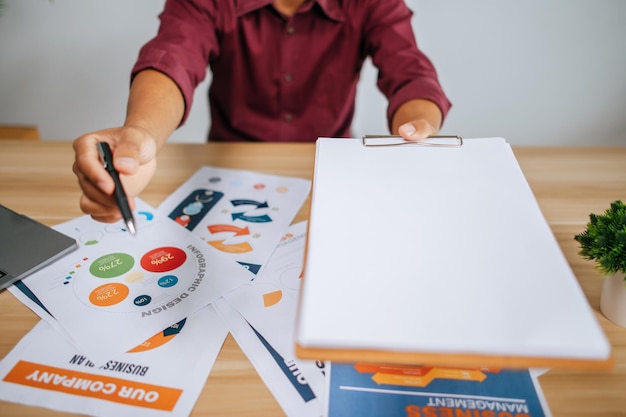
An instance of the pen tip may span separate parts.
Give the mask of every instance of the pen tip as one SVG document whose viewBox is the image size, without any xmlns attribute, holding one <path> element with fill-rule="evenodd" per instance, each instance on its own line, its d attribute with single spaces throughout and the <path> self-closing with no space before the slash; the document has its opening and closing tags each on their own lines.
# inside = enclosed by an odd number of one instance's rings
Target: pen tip
<svg viewBox="0 0 626 417">
<path fill-rule="evenodd" d="M 130 220 L 126 222 L 127 228 L 131 235 L 134 236 L 136 235 L 136 229 L 133 221 L 131 220 Z"/>
</svg>

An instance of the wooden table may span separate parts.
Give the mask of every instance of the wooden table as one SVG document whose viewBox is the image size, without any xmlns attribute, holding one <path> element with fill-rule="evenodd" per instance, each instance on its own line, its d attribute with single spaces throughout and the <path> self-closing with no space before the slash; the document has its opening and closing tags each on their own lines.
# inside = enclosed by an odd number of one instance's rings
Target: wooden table
<svg viewBox="0 0 626 417">
<path fill-rule="evenodd" d="M 626 330 L 609 322 L 599 311 L 599 299 L 602 280 L 591 263 L 578 256 L 578 245 L 572 237 L 584 229 L 590 212 L 603 212 L 614 199 L 626 200 L 626 148 L 585 148 L 517 147 L 515 153 L 542 210 L 612 345 L 615 365 L 612 369 L 599 371 L 553 370 L 539 378 L 554 417 L 626 416 Z M 80 192 L 71 169 L 74 156 L 70 142 L 9 141 L 0 141 L 0 203 L 49 225 L 60 223 L 82 215 L 78 206 Z M 312 178 L 315 146 L 308 144 L 213 144 L 168 144 L 161 154 L 157 174 L 141 197 L 151 205 L 157 206 L 202 165 L 251 170 L 273 174 Z M 229 335 L 191 416 L 283 416 L 282 411 L 234 340 Z M 0 357 L 4 357 L 40 319 L 7 291 L 2 291 L 0 297 Z M 0 401 L 0 416 L 62 416 L 67 414 Z M 308 201 L 297 216 L 297 221 L 308 218 Z"/>
</svg>

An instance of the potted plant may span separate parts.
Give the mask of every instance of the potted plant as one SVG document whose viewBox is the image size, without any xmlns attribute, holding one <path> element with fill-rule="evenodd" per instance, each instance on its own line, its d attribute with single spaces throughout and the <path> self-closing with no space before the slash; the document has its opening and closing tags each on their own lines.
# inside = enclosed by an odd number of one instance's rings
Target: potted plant
<svg viewBox="0 0 626 417">
<path fill-rule="evenodd" d="M 596 267 L 605 277 L 601 293 L 600 308 L 603 314 L 609 319 L 622 327 L 626 327 L 626 204 L 620 200 L 615 200 L 603 214 L 590 214 L 588 224 L 583 232 L 575 236 L 575 240 L 580 243 L 581 248 L 579 253 L 586 259 L 596 261 Z"/>
</svg>

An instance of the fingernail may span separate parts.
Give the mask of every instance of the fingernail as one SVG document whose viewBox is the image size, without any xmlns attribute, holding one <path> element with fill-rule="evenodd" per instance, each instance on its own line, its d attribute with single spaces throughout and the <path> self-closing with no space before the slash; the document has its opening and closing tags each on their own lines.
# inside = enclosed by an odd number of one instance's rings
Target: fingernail
<svg viewBox="0 0 626 417">
<path fill-rule="evenodd" d="M 407 136 L 411 136 L 416 132 L 416 128 L 415 127 L 412 123 L 407 123 L 405 124 L 400 126 L 399 129 L 400 133 Z"/>
<path fill-rule="evenodd" d="M 135 159 L 128 157 L 122 157 L 120 158 L 115 160 L 115 165 L 116 169 L 121 170 L 127 172 L 134 172 L 138 167 L 138 163 Z"/>
</svg>

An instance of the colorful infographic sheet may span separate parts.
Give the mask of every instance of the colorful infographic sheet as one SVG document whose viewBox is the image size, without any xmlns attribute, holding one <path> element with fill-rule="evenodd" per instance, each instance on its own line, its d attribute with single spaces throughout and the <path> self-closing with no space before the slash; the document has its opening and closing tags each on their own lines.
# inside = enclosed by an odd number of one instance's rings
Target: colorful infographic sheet
<svg viewBox="0 0 626 417">
<path fill-rule="evenodd" d="M 265 268 L 252 285 L 243 286 L 225 295 L 224 299 L 242 315 L 282 356 L 295 356 L 293 338 L 299 291 L 302 275 L 307 223 L 301 222 L 291 226 L 281 240 Z M 324 381 L 321 386 L 326 386 Z"/>
<path fill-rule="evenodd" d="M 309 376 L 312 380 L 323 378 L 325 365 L 323 362 L 304 361 L 292 356 L 283 356 L 232 307 L 222 298 L 212 304 L 229 329 L 238 344 L 250 361 L 287 416 L 292 417 L 321 417 L 323 410 L 325 389 L 316 389 L 310 381 Z"/>
<path fill-rule="evenodd" d="M 298 292 L 300 284 L 306 233 L 306 222 L 301 222 L 290 227 L 261 273 L 252 285 L 241 286 L 213 304 L 227 324 L 233 335 L 287 415 L 292 416 L 308 416 L 317 417 L 321 415 L 326 388 L 325 363 L 297 359 L 293 347 L 293 334 Z"/>
<path fill-rule="evenodd" d="M 364 417 L 379 417 L 468 416 L 549 417 L 550 413 L 536 378 L 542 372 L 530 370 L 510 371 L 494 369 L 459 369 L 410 366 L 378 365 L 361 363 L 351 364 L 342 364 L 332 363 L 330 366 L 327 417 L 359 416 Z"/>
<path fill-rule="evenodd" d="M 325 389 L 324 363 L 296 360 L 290 343 L 304 247 L 304 223 L 288 233 L 278 247 L 281 254 L 298 242 L 294 251 L 278 260 L 278 275 L 268 274 L 265 283 L 233 303 L 254 299 L 267 314 L 255 321 L 275 340 L 278 351 L 221 297 L 239 288 L 255 289 L 255 284 L 248 285 L 258 277 L 309 193 L 310 181 L 241 171 L 203 167 L 156 210 L 139 199 L 135 212 L 138 234 L 132 238 L 122 222 L 104 225 L 85 216 L 54 227 L 79 241 L 80 247 L 75 253 L 10 288 L 11 292 L 44 319 L 5 359 L 0 366 L 0 398 L 65 411 L 96 415 L 188 415 L 228 331 L 226 326 L 216 323 L 218 311 L 285 411 L 294 416 L 320 416 L 322 409 L 322 396 Z M 54 339 L 54 346 L 49 350 L 43 340 Z M 271 291 L 264 290 L 274 281 L 280 286 Z M 110 376 L 108 372 L 129 373 L 133 375 Z M 283 312 L 266 310 L 280 305 Z M 141 369 L 151 369 L 149 378 Z M 245 313 L 255 315 L 254 308 Z"/>
<path fill-rule="evenodd" d="M 200 169 L 159 206 L 158 213 L 173 220 L 183 228 L 189 230 L 212 249 L 221 254 L 223 259 L 242 267 L 248 271 L 250 280 L 254 280 L 270 256 L 309 194 L 311 184 L 309 180 L 298 178 L 269 175 L 246 171 L 217 168 L 207 166 Z"/>
<path fill-rule="evenodd" d="M 65 223 L 55 228 L 76 238 L 81 244 L 78 250 L 62 260 L 24 280 L 20 289 L 29 292 L 32 299 L 36 298 L 49 314 L 41 316 L 50 321 L 50 314 L 59 326 L 64 330 L 76 347 L 97 364 L 130 350 L 153 335 L 189 316 L 227 292 L 249 281 L 248 271 L 226 260 L 216 251 L 210 251 L 206 244 L 169 219 L 156 217 L 150 210 L 135 213 L 139 220 L 137 237 L 133 237 L 119 225 L 107 225 L 94 221 L 86 216 Z"/>
<path fill-rule="evenodd" d="M 188 416 L 191 412 L 228 332 L 211 307 L 207 306 L 186 319 L 160 332 L 131 351 L 106 362 L 100 367 L 74 348 L 67 340 L 44 321 L 40 321 L 15 347 L 0 363 L 0 399 L 62 411 L 97 416 L 131 416 L 135 417 Z"/>
</svg>

